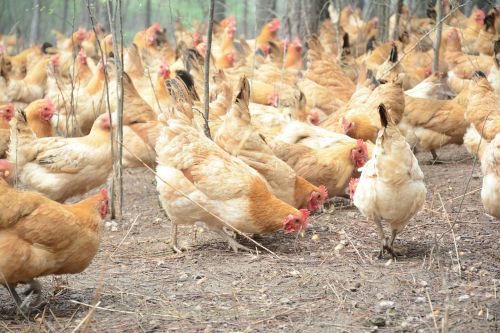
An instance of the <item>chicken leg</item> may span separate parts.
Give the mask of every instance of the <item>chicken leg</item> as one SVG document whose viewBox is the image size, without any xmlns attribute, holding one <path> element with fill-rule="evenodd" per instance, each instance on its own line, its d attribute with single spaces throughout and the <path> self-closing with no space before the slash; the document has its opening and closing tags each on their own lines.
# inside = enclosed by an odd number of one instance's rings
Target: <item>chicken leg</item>
<svg viewBox="0 0 500 333">
<path fill-rule="evenodd" d="M 253 252 L 251 249 L 237 242 L 236 240 L 221 229 L 214 230 L 214 232 L 215 232 L 221 236 L 225 241 L 227 241 L 234 251 L 236 253 L 238 252 L 238 248 L 239 249 L 243 251 Z"/>
<path fill-rule="evenodd" d="M 31 292 L 38 294 L 37 300 L 41 293 L 41 287 L 40 283 L 34 280 L 29 281 L 30 287 L 27 291 L 30 291 L 28 296 L 23 302 L 14 287 L 8 284 L 4 285 L 14 300 L 19 310 L 23 313 L 28 313 L 35 312 L 39 311 L 40 306 L 44 305 L 44 303 L 40 304 L 36 307 L 30 306 L 30 300 Z"/>
<path fill-rule="evenodd" d="M 395 230 L 393 230 L 390 242 L 386 236 L 385 238 L 385 236 L 381 221 L 379 218 L 375 218 L 374 221 L 377 227 L 382 244 L 382 247 L 377 258 L 382 259 L 385 251 L 387 251 L 393 258 L 396 257 L 395 253 L 392 248 L 392 244 L 397 234 Z"/>
<path fill-rule="evenodd" d="M 170 235 L 170 246 L 174 252 L 178 253 L 179 254 L 183 252 L 181 248 L 178 247 L 177 236 L 178 228 L 177 224 L 176 224 L 172 222 L 171 230 Z"/>
</svg>

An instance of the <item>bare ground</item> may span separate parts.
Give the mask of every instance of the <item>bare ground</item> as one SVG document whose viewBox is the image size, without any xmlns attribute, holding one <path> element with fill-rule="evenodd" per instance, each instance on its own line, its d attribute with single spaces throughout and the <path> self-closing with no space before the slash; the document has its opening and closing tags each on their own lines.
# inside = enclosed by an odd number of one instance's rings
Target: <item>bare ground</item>
<svg viewBox="0 0 500 333">
<path fill-rule="evenodd" d="M 48 303 L 42 313 L 29 320 L 16 313 L 16 309 L 5 289 L 0 289 L 0 331 L 36 331 L 71 332 L 77 327 L 94 332 L 210 331 L 221 332 L 249 331 L 316 332 L 421 331 L 484 332 L 500 332 L 500 303 L 497 289 L 500 279 L 500 222 L 486 215 L 481 204 L 479 190 L 481 183 L 479 165 L 471 175 L 473 161 L 462 146 L 443 148 L 439 153 L 445 164 L 429 165 L 430 153 L 418 154 L 428 187 L 428 196 L 424 210 L 417 215 L 396 241 L 396 248 L 404 255 L 395 261 L 376 259 L 379 243 L 374 224 L 365 220 L 347 200 L 337 200 L 323 213 L 312 217 L 310 226 L 302 236 L 285 235 L 281 232 L 257 239 L 277 256 L 259 250 L 258 254 L 234 253 L 216 235 L 187 228 L 180 228 L 181 241 L 191 246 L 184 254 L 172 254 L 168 244 L 170 225 L 159 206 L 152 175 L 144 169 L 127 171 L 125 179 L 125 218 L 112 232 L 109 222 L 103 238 L 101 249 L 91 266 L 82 274 L 58 278 L 50 277 L 41 279 L 45 288 L 43 299 Z M 452 232 L 449 221 L 456 222 Z M 244 245 L 253 246 L 250 242 L 243 240 Z M 462 195 L 467 192 L 461 207 Z"/>
</svg>

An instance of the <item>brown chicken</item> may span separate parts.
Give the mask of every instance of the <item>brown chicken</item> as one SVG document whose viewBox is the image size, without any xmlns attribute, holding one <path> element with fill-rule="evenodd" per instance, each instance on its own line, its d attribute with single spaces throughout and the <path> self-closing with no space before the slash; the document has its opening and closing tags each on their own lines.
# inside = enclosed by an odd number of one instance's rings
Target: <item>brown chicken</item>
<svg viewBox="0 0 500 333">
<path fill-rule="evenodd" d="M 15 111 L 14 106 L 9 103 L 4 105 L 0 106 L 0 158 L 5 158 L 8 149 L 10 138 L 10 128 L 9 121 L 14 117 Z"/>
<path fill-rule="evenodd" d="M 356 140 L 342 134 L 335 133 L 310 125 L 294 122 L 287 126 L 281 134 L 270 144 L 275 155 L 284 161 L 294 169 L 299 176 L 318 186 L 323 184 L 326 188 L 330 197 L 345 195 L 345 190 L 351 177 L 357 177 L 359 174 L 357 170 L 362 167 L 369 157 L 368 145 L 361 140 Z"/>
<path fill-rule="evenodd" d="M 248 101 L 250 92 L 249 81 L 245 78 L 241 78 L 239 85 L 240 89 L 235 102 L 214 137 L 214 141 L 229 154 L 239 158 L 262 175 L 269 185 L 274 195 L 285 202 L 297 208 L 306 208 L 310 211 L 314 211 L 323 205 L 324 201 L 328 198 L 328 194 L 324 186 L 317 187 L 311 184 L 301 177 L 297 176 L 291 167 L 274 155 L 266 140 L 251 124 L 251 117 L 248 108 Z"/>
<path fill-rule="evenodd" d="M 462 144 L 464 135 L 467 127 L 467 123 L 464 117 L 465 109 L 459 104 L 454 101 L 448 100 L 440 100 L 421 98 L 415 98 L 410 96 L 406 96 L 404 114 L 399 126 L 409 144 L 413 147 L 427 151 L 430 151 L 435 161 L 437 161 L 437 149 L 448 144 Z"/>
<path fill-rule="evenodd" d="M 88 136 L 76 138 L 50 137 L 46 138 L 36 138 L 33 132 L 27 123 L 26 115 L 21 111 L 11 122 L 11 138 L 8 155 L 8 159 L 16 166 L 16 175 L 22 183 L 46 195 L 53 200 L 62 202 L 71 197 L 82 194 L 105 183 L 112 168 L 111 153 L 111 123 L 116 126 L 117 120 L 111 121 L 109 114 L 103 114 L 96 120 Z"/>
<path fill-rule="evenodd" d="M 192 225 L 197 222 L 204 222 L 209 228 L 223 237 L 235 251 L 239 249 L 248 250 L 225 232 L 223 228 L 236 229 L 243 233 L 266 234 L 281 230 L 288 232 L 297 231 L 307 226 L 308 210 L 298 210 L 275 197 L 257 172 L 238 159 L 228 154 L 203 134 L 191 127 L 192 120 L 187 116 L 191 110 L 180 109 L 183 113 L 176 110 L 162 130 L 156 146 L 158 155 L 157 178 L 157 187 L 162 205 L 172 222 L 171 237 L 171 246 L 175 251 L 179 251 L 177 240 L 177 225 L 182 224 Z"/>
<path fill-rule="evenodd" d="M 31 192 L 22 192 L 12 188 L 0 176 L 0 254 L 0 283 L 6 287 L 20 308 L 23 303 L 14 288 L 19 284 L 30 284 L 29 292 L 41 295 L 41 285 L 35 278 L 49 275 L 76 274 L 85 270 L 97 253 L 101 237 L 102 221 L 108 213 L 108 195 L 105 189 L 77 203 L 65 205 L 46 198 L 39 194 Z"/>
</svg>

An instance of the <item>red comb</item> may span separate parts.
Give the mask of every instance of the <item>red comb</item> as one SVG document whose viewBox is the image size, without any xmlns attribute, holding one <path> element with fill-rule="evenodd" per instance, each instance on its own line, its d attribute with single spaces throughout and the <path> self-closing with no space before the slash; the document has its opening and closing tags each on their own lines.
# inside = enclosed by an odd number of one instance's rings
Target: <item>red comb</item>
<svg viewBox="0 0 500 333">
<path fill-rule="evenodd" d="M 323 185 L 320 185 L 318 188 L 318 189 L 320 193 L 323 197 L 328 198 L 328 192 L 327 188 Z"/>
<path fill-rule="evenodd" d="M 100 192 L 103 197 L 103 198 L 108 199 L 108 190 L 106 188 L 102 188 Z"/>
</svg>

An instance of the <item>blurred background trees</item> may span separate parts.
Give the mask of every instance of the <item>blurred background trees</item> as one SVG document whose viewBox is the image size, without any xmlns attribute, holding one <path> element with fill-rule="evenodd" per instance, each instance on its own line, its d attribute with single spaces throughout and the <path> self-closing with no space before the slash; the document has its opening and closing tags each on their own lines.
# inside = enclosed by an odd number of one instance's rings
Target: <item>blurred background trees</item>
<svg viewBox="0 0 500 333">
<path fill-rule="evenodd" d="M 216 0 L 215 13 L 215 21 L 231 15 L 236 17 L 238 33 L 253 37 L 259 31 L 254 27 L 260 27 L 274 17 L 280 18 L 282 25 L 280 31 L 283 37 L 292 38 L 317 31 L 320 21 L 329 15 L 327 6 L 331 3 L 339 3 L 342 8 L 350 4 L 354 7 L 359 6 L 365 19 L 376 16 L 380 18 L 382 28 L 386 18 L 392 14 L 400 1 L 408 5 L 411 15 L 422 17 L 426 15 L 426 9 L 434 4 L 436 0 L 356 0 L 350 1 L 338 0 Z M 67 33 L 82 27 L 87 28 L 91 27 L 87 6 L 87 0 L 0 0 L 0 33 L 7 34 L 17 32 L 26 41 L 54 41 L 53 29 Z M 124 37 L 127 44 L 136 32 L 157 21 L 167 29 L 172 40 L 174 23 L 178 21 L 189 27 L 193 21 L 207 22 L 209 0 L 123 0 Z M 98 21 L 107 27 L 106 0 L 89 0 L 92 10 Z M 500 0 L 473 0 L 468 2 L 464 0 L 456 0 L 461 3 L 468 3 L 461 9 L 468 15 L 475 5 L 485 9 L 491 4 L 500 6 Z M 387 32 L 382 29 L 381 36 L 387 36 Z"/>
</svg>

